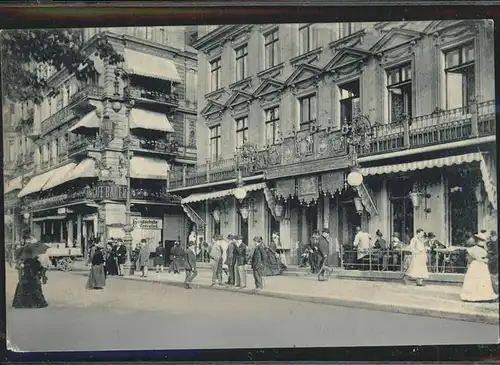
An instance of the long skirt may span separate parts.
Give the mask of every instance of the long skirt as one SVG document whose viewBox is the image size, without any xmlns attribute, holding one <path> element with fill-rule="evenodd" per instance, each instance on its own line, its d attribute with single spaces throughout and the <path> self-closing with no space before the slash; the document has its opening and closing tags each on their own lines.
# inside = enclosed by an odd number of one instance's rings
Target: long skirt
<svg viewBox="0 0 500 365">
<path fill-rule="evenodd" d="M 106 260 L 106 270 L 107 274 L 111 276 L 114 275 L 118 275 L 118 266 L 116 257 L 112 256 Z"/>
<path fill-rule="evenodd" d="M 486 301 L 492 301 L 497 299 L 498 295 L 494 291 L 488 267 L 486 263 L 476 260 L 471 263 L 464 278 L 464 282 L 462 288 L 460 296 L 463 301 L 473 302 Z"/>
<path fill-rule="evenodd" d="M 105 278 L 105 274 L 103 265 L 92 265 L 86 287 L 89 289 L 99 289 L 104 288 L 106 280 Z"/>
<path fill-rule="evenodd" d="M 43 308 L 48 306 L 48 304 L 44 297 L 42 290 L 42 286 L 40 281 L 38 277 L 34 278 L 28 278 L 22 277 L 17 285 L 14 297 L 12 306 L 15 308 Z"/>
<path fill-rule="evenodd" d="M 278 258 L 275 253 L 270 250 L 265 249 L 265 253 L 264 266 L 262 270 L 261 271 L 262 276 L 268 277 L 269 276 L 276 276 L 282 274 L 283 269 L 281 261 Z"/>
<path fill-rule="evenodd" d="M 411 278 L 416 279 L 425 279 L 429 278 L 429 275 L 427 267 L 427 257 L 426 253 L 417 253 L 412 255 L 410 261 L 408 269 L 406 271 L 406 275 Z"/>
</svg>

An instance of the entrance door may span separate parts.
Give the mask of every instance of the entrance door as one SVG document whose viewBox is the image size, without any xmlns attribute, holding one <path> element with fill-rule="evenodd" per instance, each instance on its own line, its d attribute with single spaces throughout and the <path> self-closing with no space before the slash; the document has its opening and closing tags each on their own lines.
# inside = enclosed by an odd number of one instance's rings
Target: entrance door
<svg viewBox="0 0 500 365">
<path fill-rule="evenodd" d="M 239 217 L 239 222 L 238 227 L 239 232 L 237 233 L 243 237 L 243 241 L 247 246 L 249 245 L 248 228 L 248 220 L 243 220 L 240 214 Z"/>
<path fill-rule="evenodd" d="M 406 244 L 408 244 L 410 239 L 413 235 L 414 229 L 414 211 L 409 194 L 413 187 L 413 184 L 411 180 L 407 179 L 408 180 L 396 180 L 391 185 L 391 215 L 392 219 L 391 224 L 391 235 L 398 233 L 401 240 Z"/>
<path fill-rule="evenodd" d="M 318 209 L 317 205 L 314 205 L 306 207 L 305 213 L 307 225 L 307 237 L 309 238 L 313 235 L 313 231 L 317 229 L 317 225 L 318 217 L 317 218 L 318 213 Z"/>
<path fill-rule="evenodd" d="M 361 227 L 361 216 L 356 211 L 353 200 L 346 202 L 342 202 L 341 207 L 342 211 L 340 216 L 341 222 L 340 226 L 342 231 L 340 236 L 342 245 L 350 245 L 354 242 L 354 238 L 356 233 L 356 227 Z"/>
</svg>

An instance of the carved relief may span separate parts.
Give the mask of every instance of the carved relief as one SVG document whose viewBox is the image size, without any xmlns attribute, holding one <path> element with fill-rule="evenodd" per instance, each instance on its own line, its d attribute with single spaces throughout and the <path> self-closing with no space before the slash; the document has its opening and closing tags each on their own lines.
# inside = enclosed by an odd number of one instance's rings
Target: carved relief
<svg viewBox="0 0 500 365">
<path fill-rule="evenodd" d="M 292 74 L 287 80 L 284 84 L 291 88 L 292 92 L 314 86 L 317 86 L 320 80 L 320 76 L 322 75 L 322 69 L 317 67 L 305 64 L 300 64 Z"/>
<path fill-rule="evenodd" d="M 436 46 L 443 45 L 441 44 L 451 42 L 456 39 L 470 36 L 471 37 L 476 35 L 479 31 L 479 23 L 463 23 L 456 27 L 449 27 L 441 31 L 433 33 L 433 41 Z"/>
<path fill-rule="evenodd" d="M 196 147 L 196 122 L 195 120 L 191 120 L 189 123 L 189 132 L 188 143 L 188 147 Z"/>
<path fill-rule="evenodd" d="M 253 96 L 257 98 L 261 104 L 261 105 L 266 103 L 277 99 L 280 100 L 284 84 L 276 80 L 272 79 L 265 79 L 259 86 L 254 93 Z"/>
<path fill-rule="evenodd" d="M 313 137 L 310 133 L 309 135 L 302 137 L 297 138 L 296 141 L 296 155 L 299 159 L 311 155 L 313 152 Z"/>
<path fill-rule="evenodd" d="M 281 150 L 280 152 L 281 146 L 279 145 L 274 145 L 270 147 L 268 152 L 269 160 L 269 165 L 277 165 L 281 163 Z"/>
</svg>

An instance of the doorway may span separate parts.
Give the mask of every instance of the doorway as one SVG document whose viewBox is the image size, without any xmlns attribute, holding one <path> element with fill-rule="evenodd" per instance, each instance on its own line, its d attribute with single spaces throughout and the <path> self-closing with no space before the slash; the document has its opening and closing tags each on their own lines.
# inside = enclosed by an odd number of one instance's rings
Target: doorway
<svg viewBox="0 0 500 365">
<path fill-rule="evenodd" d="M 248 220 L 244 220 L 241 216 L 241 214 L 239 214 L 238 217 L 238 234 L 242 236 L 243 237 L 243 241 L 247 246 L 249 245 L 248 234 Z"/>
<path fill-rule="evenodd" d="M 413 182 L 409 179 L 401 179 L 395 180 L 391 183 L 390 195 L 391 207 L 391 236 L 397 233 L 401 241 L 402 241 L 407 245 L 414 233 L 414 210 L 409 194 L 413 187 Z"/>
</svg>

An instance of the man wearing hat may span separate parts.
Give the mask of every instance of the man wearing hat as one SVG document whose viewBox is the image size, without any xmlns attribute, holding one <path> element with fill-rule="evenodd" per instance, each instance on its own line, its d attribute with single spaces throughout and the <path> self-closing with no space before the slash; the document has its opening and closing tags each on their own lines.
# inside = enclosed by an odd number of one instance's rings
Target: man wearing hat
<svg viewBox="0 0 500 365">
<path fill-rule="evenodd" d="M 236 237 L 235 247 L 234 245 L 233 253 L 235 269 L 234 268 L 235 276 L 235 284 L 237 287 L 244 288 L 246 287 L 246 272 L 245 267 L 247 259 L 246 250 L 246 246 L 243 242 L 243 237 L 240 235 Z"/>
<path fill-rule="evenodd" d="M 215 235 L 213 238 L 212 244 L 210 247 L 208 252 L 210 260 L 210 264 L 212 269 L 212 286 L 215 286 L 218 282 L 219 286 L 223 284 L 222 279 L 222 263 L 224 251 L 222 245 L 221 246 L 222 236 L 220 235 Z"/>
<path fill-rule="evenodd" d="M 325 279 L 324 276 L 326 270 L 329 274 L 331 271 L 330 267 L 331 265 L 331 244 L 330 239 L 331 241 L 329 229 L 324 228 L 322 234 L 319 238 L 317 255 L 318 259 L 318 280 L 322 281 Z"/>
<path fill-rule="evenodd" d="M 196 262 L 196 242 L 189 242 L 188 247 L 186 251 L 185 274 L 186 272 L 185 280 L 184 284 L 186 289 L 191 289 L 191 284 L 194 279 L 197 275 Z"/>
<path fill-rule="evenodd" d="M 225 284 L 231 285 L 235 285 L 235 266 L 234 257 L 233 252 L 234 254 L 235 242 L 234 237 L 231 233 L 227 236 L 228 242 L 228 246 L 226 254 L 226 264 L 228 268 L 228 282 Z"/>
<path fill-rule="evenodd" d="M 265 252 L 263 246 L 263 238 L 259 236 L 255 236 L 253 240 L 255 243 L 255 247 L 251 255 L 251 265 L 256 288 L 258 290 L 263 288 L 263 271 L 265 256 Z"/>
<path fill-rule="evenodd" d="M 310 240 L 309 247 L 310 250 L 309 259 L 312 273 L 315 274 L 319 272 L 319 268 L 321 258 L 320 257 L 320 253 L 319 242 L 320 234 L 319 230 L 315 229 Z"/>
</svg>

